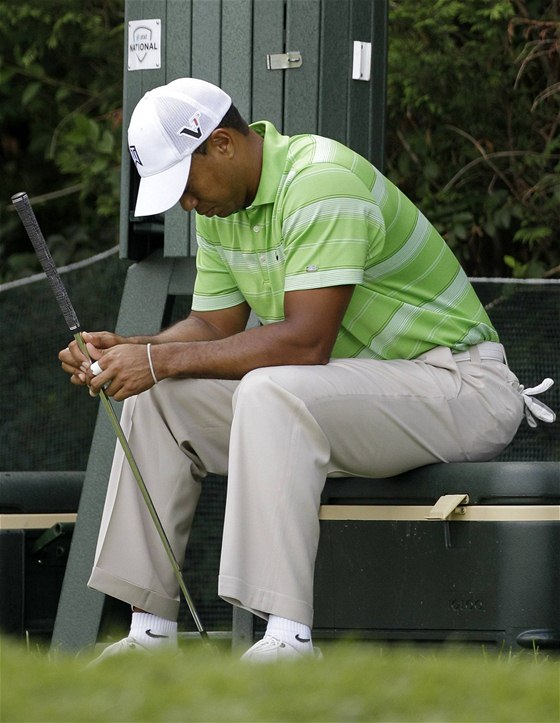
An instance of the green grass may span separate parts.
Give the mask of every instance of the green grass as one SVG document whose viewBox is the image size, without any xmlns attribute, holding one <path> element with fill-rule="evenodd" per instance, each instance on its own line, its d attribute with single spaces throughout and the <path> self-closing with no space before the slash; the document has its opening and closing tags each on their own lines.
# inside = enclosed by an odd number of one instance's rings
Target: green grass
<svg viewBox="0 0 560 723">
<path fill-rule="evenodd" d="M 512 723 L 557 723 L 560 719 L 560 669 L 558 660 L 542 654 L 525 653 L 512 655 L 455 649 L 390 648 L 369 644 L 330 643 L 323 645 L 324 659 L 255 666 L 239 662 L 225 646 L 216 653 L 205 649 L 199 642 L 185 641 L 178 656 L 162 655 L 113 658 L 104 665 L 86 670 L 87 656 L 76 658 L 61 654 L 52 659 L 45 653 L 4 640 L 1 645 L 0 674 L 0 722 L 116 722 L 145 723 L 150 721 L 181 722 L 318 721 L 440 722 Z"/>
</svg>

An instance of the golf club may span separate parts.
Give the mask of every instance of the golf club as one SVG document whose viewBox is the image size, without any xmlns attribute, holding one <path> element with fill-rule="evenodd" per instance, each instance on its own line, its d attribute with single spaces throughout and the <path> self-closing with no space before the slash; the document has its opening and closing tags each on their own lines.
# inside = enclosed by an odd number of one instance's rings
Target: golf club
<svg viewBox="0 0 560 723">
<path fill-rule="evenodd" d="M 82 352 L 91 361 L 81 333 L 81 328 L 75 311 L 51 255 L 35 215 L 27 194 L 20 192 L 12 196 L 12 202 L 21 220 L 30 239 L 69 329 Z M 151 498 L 118 419 L 104 389 L 100 389 L 99 396 L 128 461 L 135 479 L 172 567 L 176 578 L 187 604 L 198 631 L 204 642 L 209 642 L 208 634 L 203 627 L 183 578 L 180 567 L 174 554 Z"/>
</svg>

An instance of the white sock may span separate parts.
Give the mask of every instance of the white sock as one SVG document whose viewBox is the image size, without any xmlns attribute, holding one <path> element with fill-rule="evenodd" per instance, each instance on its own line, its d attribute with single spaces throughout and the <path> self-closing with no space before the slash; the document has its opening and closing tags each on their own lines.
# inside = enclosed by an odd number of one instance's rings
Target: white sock
<svg viewBox="0 0 560 723">
<path fill-rule="evenodd" d="M 278 616 L 270 614 L 266 631 L 266 635 L 270 635 L 277 638 L 293 647 L 301 649 L 313 649 L 311 631 L 309 627 L 300 623 Z"/>
<path fill-rule="evenodd" d="M 150 613 L 142 612 L 133 612 L 130 631 L 130 635 L 142 645 L 146 647 L 159 647 L 163 645 L 177 645 L 177 622 L 165 619 Z"/>
</svg>

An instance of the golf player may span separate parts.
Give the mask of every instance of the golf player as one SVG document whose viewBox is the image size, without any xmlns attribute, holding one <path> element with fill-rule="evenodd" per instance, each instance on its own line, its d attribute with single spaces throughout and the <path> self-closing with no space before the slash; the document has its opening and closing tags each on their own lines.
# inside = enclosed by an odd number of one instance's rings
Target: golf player
<svg viewBox="0 0 560 723">
<path fill-rule="evenodd" d="M 153 336 L 123 337 L 109 332 L 83 333 L 94 364 L 93 370 L 74 342 L 58 354 L 65 372 L 95 395 L 103 385 L 110 397 L 124 402 L 121 423 L 177 559 L 182 562 L 199 494 L 207 472 L 228 476 L 218 593 L 225 600 L 267 620 L 266 635 L 243 655 L 247 661 L 264 661 L 315 655 L 312 638 L 314 565 L 319 537 L 318 513 L 322 488 L 328 476 L 388 477 L 426 464 L 492 459 L 513 439 L 529 400 L 507 363 L 498 335 L 462 269 L 440 235 L 416 207 L 368 161 L 338 142 L 312 135 L 284 136 L 268 121 L 246 125 L 225 91 L 202 80 L 183 78 L 146 93 L 134 110 L 128 132 L 130 153 L 141 178 L 135 213 L 138 218 L 165 212 L 178 202 L 186 212 L 197 211 L 197 274 L 189 317 Z M 119 444 L 116 448 L 89 586 L 132 605 L 132 621 L 129 636 L 105 649 L 103 656 L 176 645 L 180 589 Z M 247 326 L 251 311 L 260 323 Z"/>
</svg>

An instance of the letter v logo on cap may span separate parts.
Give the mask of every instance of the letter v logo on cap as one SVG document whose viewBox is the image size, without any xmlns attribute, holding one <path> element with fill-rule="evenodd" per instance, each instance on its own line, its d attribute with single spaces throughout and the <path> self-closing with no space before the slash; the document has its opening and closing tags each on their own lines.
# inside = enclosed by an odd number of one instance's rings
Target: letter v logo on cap
<svg viewBox="0 0 560 723">
<path fill-rule="evenodd" d="M 191 119 L 188 126 L 183 126 L 178 132 L 179 135 L 188 135 L 198 140 L 202 135 L 202 130 L 199 122 L 200 114 L 198 111 Z"/>
</svg>

